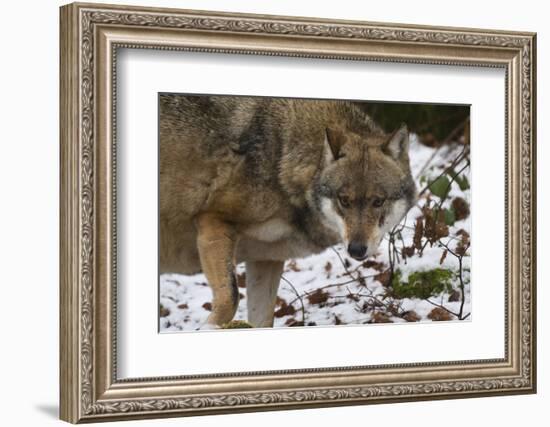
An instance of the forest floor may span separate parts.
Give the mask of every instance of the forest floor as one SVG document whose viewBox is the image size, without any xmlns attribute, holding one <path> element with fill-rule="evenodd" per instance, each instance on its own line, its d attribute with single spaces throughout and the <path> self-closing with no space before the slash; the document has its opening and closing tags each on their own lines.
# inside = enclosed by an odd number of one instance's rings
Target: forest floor
<svg viewBox="0 0 550 427">
<path fill-rule="evenodd" d="M 419 190 L 426 189 L 394 233 L 385 237 L 376 255 L 363 262 L 354 261 L 340 244 L 319 254 L 300 259 L 291 259 L 286 262 L 278 293 L 274 327 L 383 323 L 469 320 L 471 306 L 469 237 L 471 225 L 469 215 L 470 195 L 469 180 L 469 160 L 463 156 L 465 146 L 458 143 L 432 148 L 422 145 L 412 134 L 410 150 L 411 169 Z M 210 312 L 212 293 L 203 274 L 189 276 L 174 274 L 163 274 L 160 279 L 160 332 L 196 330 L 204 324 Z M 237 267 L 240 301 L 235 320 L 246 320 L 247 295 L 244 264 Z M 442 222 L 429 223 L 434 213 Z"/>
</svg>

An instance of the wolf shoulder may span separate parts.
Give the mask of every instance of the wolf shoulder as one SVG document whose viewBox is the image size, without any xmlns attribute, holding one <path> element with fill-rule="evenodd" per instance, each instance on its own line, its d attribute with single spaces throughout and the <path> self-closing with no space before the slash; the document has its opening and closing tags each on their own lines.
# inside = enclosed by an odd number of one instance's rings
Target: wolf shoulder
<svg viewBox="0 0 550 427">
<path fill-rule="evenodd" d="M 159 122 L 161 143 L 174 149 L 173 145 L 186 146 L 212 154 L 226 147 L 237 147 L 238 141 L 249 126 L 257 110 L 263 102 L 259 99 L 236 97 L 172 94 L 159 94 Z"/>
</svg>

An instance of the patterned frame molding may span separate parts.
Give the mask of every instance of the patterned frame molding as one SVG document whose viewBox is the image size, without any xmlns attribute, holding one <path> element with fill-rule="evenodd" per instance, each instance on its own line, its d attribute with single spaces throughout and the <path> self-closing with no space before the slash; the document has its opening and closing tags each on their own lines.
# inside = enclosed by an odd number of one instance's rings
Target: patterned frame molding
<svg viewBox="0 0 550 427">
<path fill-rule="evenodd" d="M 337 405 L 534 392 L 536 380 L 535 301 L 536 192 L 535 180 L 535 34 L 480 30 L 264 16 L 86 4 L 73 4 L 61 7 L 61 233 L 60 359 L 61 419 L 75 422 Z M 116 51 L 118 47 L 165 49 L 358 60 L 501 67 L 506 69 L 507 138 L 506 193 L 506 334 L 505 359 L 392 366 L 321 369 L 217 375 L 191 378 L 147 378 L 128 381 L 116 380 L 116 219 L 115 153 Z M 291 389 L 285 385 L 290 379 L 300 386 Z"/>
</svg>

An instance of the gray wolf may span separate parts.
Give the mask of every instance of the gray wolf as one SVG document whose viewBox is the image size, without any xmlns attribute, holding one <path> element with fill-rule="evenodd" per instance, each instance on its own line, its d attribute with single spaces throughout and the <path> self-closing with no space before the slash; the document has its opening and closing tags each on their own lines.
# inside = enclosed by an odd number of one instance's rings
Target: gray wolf
<svg viewBox="0 0 550 427">
<path fill-rule="evenodd" d="M 416 201 L 416 188 L 410 172 L 408 131 L 405 124 L 388 135 L 366 115 L 358 103 L 344 101 L 159 94 L 160 168 L 160 271 L 192 274 L 203 271 L 213 292 L 212 310 L 205 327 L 220 327 L 234 318 L 239 298 L 234 269 L 236 263 L 245 262 L 248 302 L 248 321 L 255 327 L 272 327 L 278 286 L 285 260 L 318 253 L 335 244 L 344 243 L 351 257 L 362 260 L 375 254 L 384 235 L 400 221 Z"/>
</svg>

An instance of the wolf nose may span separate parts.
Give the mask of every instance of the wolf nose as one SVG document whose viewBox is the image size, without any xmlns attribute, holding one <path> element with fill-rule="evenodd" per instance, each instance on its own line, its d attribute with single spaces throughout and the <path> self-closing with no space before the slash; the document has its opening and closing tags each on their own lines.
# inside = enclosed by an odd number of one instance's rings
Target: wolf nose
<svg viewBox="0 0 550 427">
<path fill-rule="evenodd" d="M 356 242 L 350 242 L 348 246 L 348 252 L 354 259 L 359 260 L 363 260 L 366 256 L 367 250 L 367 246 L 363 245 L 362 243 Z"/>
</svg>

